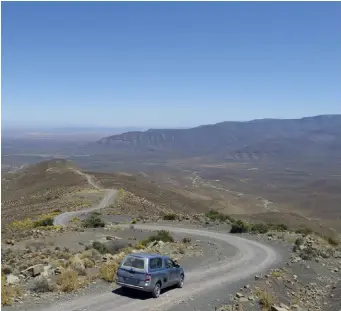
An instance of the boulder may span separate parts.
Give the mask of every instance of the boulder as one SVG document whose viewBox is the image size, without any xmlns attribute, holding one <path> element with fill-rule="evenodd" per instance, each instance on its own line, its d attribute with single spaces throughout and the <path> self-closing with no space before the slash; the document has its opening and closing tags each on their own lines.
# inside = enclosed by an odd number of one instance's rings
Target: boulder
<svg viewBox="0 0 341 311">
<path fill-rule="evenodd" d="M 6 278 L 7 284 L 12 285 L 19 283 L 20 281 L 19 277 L 16 276 L 12 274 L 10 274 L 6 276 Z"/>
<path fill-rule="evenodd" d="M 52 267 L 53 266 L 47 265 L 43 267 L 43 272 L 40 274 L 44 277 L 47 277 L 52 274 L 54 273 L 54 271 Z"/>
<path fill-rule="evenodd" d="M 43 272 L 44 272 L 44 268 L 43 264 L 39 264 L 32 266 L 25 270 L 20 273 L 24 275 L 27 277 L 35 277 L 39 275 Z"/>
</svg>

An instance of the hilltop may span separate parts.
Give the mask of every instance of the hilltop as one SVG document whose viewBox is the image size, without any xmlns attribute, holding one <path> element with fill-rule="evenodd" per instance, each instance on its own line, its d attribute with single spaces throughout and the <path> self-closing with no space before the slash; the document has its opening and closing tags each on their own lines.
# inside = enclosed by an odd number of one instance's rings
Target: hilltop
<svg viewBox="0 0 341 311">
<path fill-rule="evenodd" d="M 3 174 L 1 183 L 2 187 L 1 191 L 2 197 L 2 223 L 5 224 L 15 220 L 24 219 L 27 217 L 33 217 L 56 210 L 62 211 L 91 205 L 93 200 L 86 194 L 90 191 L 93 191 L 83 176 L 77 173 L 77 169 L 72 163 L 62 159 L 56 159 L 42 162 L 14 172 Z"/>
</svg>

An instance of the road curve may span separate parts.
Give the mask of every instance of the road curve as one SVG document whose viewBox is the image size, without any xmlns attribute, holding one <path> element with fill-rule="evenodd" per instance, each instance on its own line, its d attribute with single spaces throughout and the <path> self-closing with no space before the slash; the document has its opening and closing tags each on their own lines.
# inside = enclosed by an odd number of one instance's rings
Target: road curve
<svg viewBox="0 0 341 311">
<path fill-rule="evenodd" d="M 235 255 L 212 266 L 200 267 L 191 271 L 186 274 L 186 280 L 184 288 L 171 290 L 166 295 L 162 295 L 157 299 L 153 299 L 139 300 L 109 292 L 102 294 L 89 294 L 84 297 L 78 297 L 70 301 L 60 303 L 43 309 L 47 311 L 74 311 L 78 310 L 87 311 L 104 311 L 109 310 L 113 311 L 130 310 L 139 311 L 166 310 L 180 302 L 187 301 L 191 297 L 212 291 L 223 285 L 225 286 L 237 284 L 241 281 L 254 275 L 265 271 L 280 260 L 280 255 L 272 248 L 261 243 L 226 233 L 221 233 L 200 229 L 192 229 L 181 227 L 171 227 L 156 225 L 134 225 L 138 229 L 145 229 L 150 230 L 163 229 L 197 237 L 207 237 L 214 240 L 226 243 L 227 248 L 230 244 L 238 249 Z M 191 305 L 189 300 L 187 306 Z"/>
<path fill-rule="evenodd" d="M 53 224 L 56 225 L 63 226 L 68 224 L 70 220 L 81 215 L 82 214 L 87 213 L 104 208 L 113 203 L 115 199 L 117 192 L 117 190 L 113 189 L 106 189 L 105 194 L 103 198 L 99 204 L 90 208 L 84 209 L 82 210 L 63 213 L 55 217 L 54 220 Z M 88 183 L 92 186 L 97 189 L 101 189 L 101 187 L 97 185 L 95 181 L 93 180 L 92 176 L 75 169 L 73 169 L 74 172 L 85 177 Z"/>
<path fill-rule="evenodd" d="M 63 226 L 68 224 L 70 220 L 83 214 L 89 213 L 103 208 L 106 207 L 114 202 L 117 192 L 116 190 L 112 189 L 107 189 L 103 198 L 99 204 L 93 207 L 77 211 L 67 212 L 56 216 L 53 223 L 54 225 L 58 225 Z"/>
<path fill-rule="evenodd" d="M 157 299 L 150 299 L 142 300 L 116 294 L 110 291 L 100 294 L 96 293 L 77 297 L 69 301 L 61 302 L 42 308 L 35 308 L 35 310 L 58 311 L 118 311 L 127 310 L 142 311 L 165 310 L 169 309 L 177 303 L 187 301 L 189 297 L 197 296 L 203 292 L 209 292 L 218 288 L 223 285 L 225 286 L 237 284 L 241 281 L 251 276 L 265 271 L 276 263 L 280 261 L 280 255 L 271 247 L 258 242 L 249 240 L 238 236 L 201 229 L 147 224 L 136 224 L 135 228 L 139 229 L 152 230 L 162 229 L 199 238 L 204 237 L 221 242 L 226 243 L 226 247 L 233 246 L 238 250 L 233 257 L 221 261 L 217 261 L 217 264 L 198 268 L 186 273 L 186 279 L 184 288 L 170 291 L 166 295 L 162 295 Z M 81 214 L 104 208 L 115 199 L 116 190 L 110 189 L 106 189 L 106 193 L 102 200 L 97 206 L 79 211 L 63 213 L 57 216 L 54 220 L 54 225 L 67 225 L 72 218 Z M 87 179 L 90 184 L 97 188 L 101 188 L 93 181 L 92 176 L 76 171 Z M 123 228 L 128 225 L 122 225 Z"/>
</svg>

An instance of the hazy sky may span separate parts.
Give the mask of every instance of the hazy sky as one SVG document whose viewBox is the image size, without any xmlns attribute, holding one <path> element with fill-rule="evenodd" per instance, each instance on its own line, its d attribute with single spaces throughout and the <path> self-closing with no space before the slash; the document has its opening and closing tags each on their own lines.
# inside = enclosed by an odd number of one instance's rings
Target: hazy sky
<svg viewBox="0 0 341 311">
<path fill-rule="evenodd" d="M 131 126 L 151 127 L 190 126 L 227 120 L 244 120 L 269 117 L 285 118 L 337 113 L 341 113 L 341 3 L 323 2 L 248 3 L 236 2 L 186 2 L 158 3 L 72 2 L 2 2 L 2 120 L 4 125 L 33 126 Z"/>
</svg>

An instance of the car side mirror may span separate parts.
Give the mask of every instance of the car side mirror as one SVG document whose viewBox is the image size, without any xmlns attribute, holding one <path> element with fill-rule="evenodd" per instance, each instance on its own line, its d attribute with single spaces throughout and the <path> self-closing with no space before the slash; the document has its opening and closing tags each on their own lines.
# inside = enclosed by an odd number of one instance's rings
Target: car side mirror
<svg viewBox="0 0 341 311">
<path fill-rule="evenodd" d="M 179 264 L 175 264 L 175 267 L 178 268 L 181 266 Z"/>
</svg>

